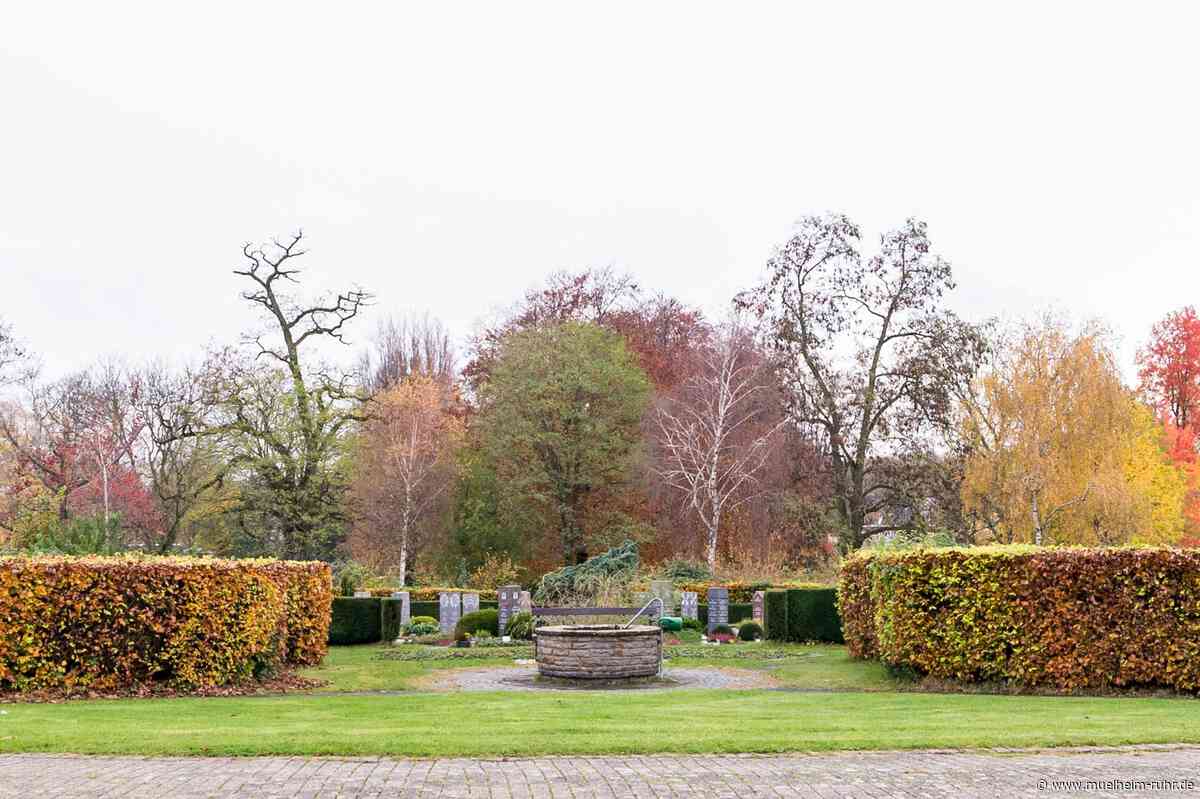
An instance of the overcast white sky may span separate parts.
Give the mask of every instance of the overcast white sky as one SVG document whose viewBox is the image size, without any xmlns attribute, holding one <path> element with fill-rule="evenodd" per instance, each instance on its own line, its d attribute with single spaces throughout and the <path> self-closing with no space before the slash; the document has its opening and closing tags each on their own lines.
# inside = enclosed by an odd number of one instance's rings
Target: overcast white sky
<svg viewBox="0 0 1200 799">
<path fill-rule="evenodd" d="M 952 304 L 970 318 L 1056 306 L 1078 317 L 1103 316 L 1122 334 L 1125 368 L 1154 319 L 1200 298 L 1200 10 L 1196 3 L 797 3 L 574 3 L 205 4 L 118 3 L 8 5 L 0 31 L 0 310 L 56 374 L 113 353 L 137 363 L 155 356 L 186 358 L 209 340 L 230 341 L 254 322 L 233 275 L 242 243 L 303 228 L 311 250 L 306 263 L 313 288 L 359 283 L 379 295 L 373 313 L 427 309 L 464 337 L 489 309 L 509 303 L 552 270 L 611 264 L 713 313 L 760 276 L 765 259 L 802 214 L 841 210 L 875 233 L 913 214 L 927 220 L 936 248 L 954 263 L 960 288 Z"/>
</svg>

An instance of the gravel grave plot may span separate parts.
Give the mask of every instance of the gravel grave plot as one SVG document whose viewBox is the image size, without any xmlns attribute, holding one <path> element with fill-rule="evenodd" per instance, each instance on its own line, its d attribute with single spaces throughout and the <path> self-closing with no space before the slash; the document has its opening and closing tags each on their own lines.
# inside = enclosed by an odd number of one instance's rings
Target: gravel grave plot
<svg viewBox="0 0 1200 799">
<path fill-rule="evenodd" d="M 771 676 L 762 672 L 735 668 L 683 668 L 665 667 L 663 679 L 621 683 L 549 680 L 539 679 L 535 666 L 522 665 L 514 667 L 492 667 L 446 671 L 433 676 L 424 687 L 432 690 L 449 691 L 457 690 L 468 691 L 622 691 L 716 689 L 737 690 L 775 687 L 775 681 Z"/>
</svg>

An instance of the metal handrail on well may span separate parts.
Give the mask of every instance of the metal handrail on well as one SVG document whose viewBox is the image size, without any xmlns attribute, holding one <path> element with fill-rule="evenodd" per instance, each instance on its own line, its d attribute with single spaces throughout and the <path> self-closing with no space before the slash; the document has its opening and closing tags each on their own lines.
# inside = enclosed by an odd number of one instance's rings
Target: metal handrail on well
<svg viewBox="0 0 1200 799">
<path fill-rule="evenodd" d="M 654 596 L 624 625 L 622 629 L 627 629 L 653 604 L 657 602 L 659 606 L 659 616 L 662 616 L 664 611 L 664 606 L 661 597 Z"/>
</svg>

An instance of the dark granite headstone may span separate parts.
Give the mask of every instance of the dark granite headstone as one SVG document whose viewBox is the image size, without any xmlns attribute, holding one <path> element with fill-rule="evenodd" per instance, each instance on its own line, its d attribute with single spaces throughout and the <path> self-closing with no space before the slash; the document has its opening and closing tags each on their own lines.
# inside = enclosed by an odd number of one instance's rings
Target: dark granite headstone
<svg viewBox="0 0 1200 799">
<path fill-rule="evenodd" d="M 478 593 L 470 592 L 462 594 L 462 611 L 463 615 L 478 611 L 480 607 L 480 598 Z"/>
<path fill-rule="evenodd" d="M 462 611 L 461 594 L 457 592 L 440 592 L 439 597 L 439 626 L 443 635 L 452 635 L 461 616 Z"/>
<path fill-rule="evenodd" d="M 729 600 L 727 588 L 710 587 L 707 592 L 708 606 L 707 631 L 710 635 L 717 624 L 729 624 Z"/>
<path fill-rule="evenodd" d="M 519 604 L 521 589 L 519 585 L 501 586 L 498 590 L 499 622 L 499 631 L 501 635 L 505 634 L 509 619 L 519 611 Z"/>
<path fill-rule="evenodd" d="M 757 591 L 753 593 L 752 616 L 753 620 L 761 626 L 764 622 L 765 591 Z"/>
</svg>

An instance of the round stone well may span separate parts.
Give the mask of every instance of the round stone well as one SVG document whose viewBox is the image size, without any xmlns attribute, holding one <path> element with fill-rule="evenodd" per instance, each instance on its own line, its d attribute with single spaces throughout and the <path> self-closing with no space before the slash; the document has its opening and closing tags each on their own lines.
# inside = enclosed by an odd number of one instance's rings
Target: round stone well
<svg viewBox="0 0 1200 799">
<path fill-rule="evenodd" d="M 563 625 L 537 628 L 535 654 L 539 675 L 547 677 L 578 680 L 613 680 L 653 677 L 660 675 L 662 656 L 662 631 L 658 626 L 638 625 L 626 628 L 616 625 Z"/>
</svg>

